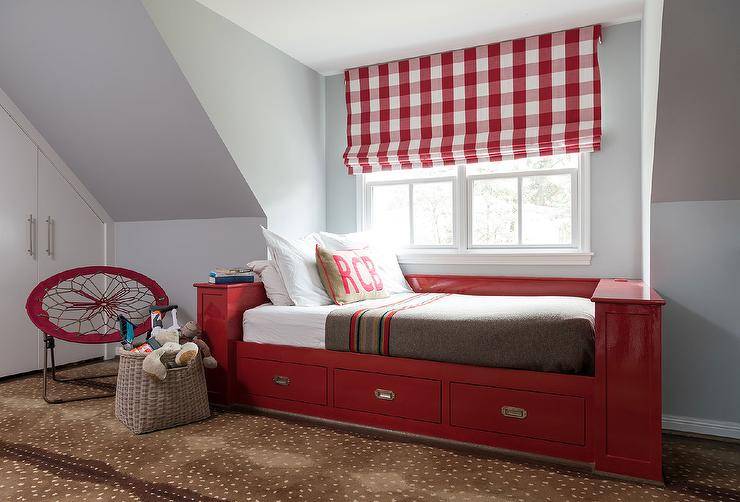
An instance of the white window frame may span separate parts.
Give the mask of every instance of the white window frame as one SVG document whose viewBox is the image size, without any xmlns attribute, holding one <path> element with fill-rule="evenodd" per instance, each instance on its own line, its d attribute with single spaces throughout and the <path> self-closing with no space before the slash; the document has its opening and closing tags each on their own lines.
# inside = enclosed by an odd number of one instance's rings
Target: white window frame
<svg viewBox="0 0 740 502">
<path fill-rule="evenodd" d="M 413 185 L 417 184 L 452 180 L 453 184 L 453 246 L 434 246 L 412 245 L 397 251 L 400 264 L 488 264 L 511 265 L 590 265 L 592 257 L 590 235 L 590 154 L 579 154 L 579 168 L 573 173 L 572 212 L 573 216 L 572 243 L 567 245 L 520 245 L 474 246 L 470 241 L 472 222 L 472 184 L 475 179 L 518 178 L 519 201 L 521 201 L 521 177 L 535 175 L 561 174 L 572 170 L 568 169 L 540 170 L 477 174 L 467 176 L 464 165 L 452 168 L 450 176 L 401 180 L 383 180 L 368 182 L 365 175 L 356 175 L 357 199 L 357 229 L 364 230 L 368 228 L 370 220 L 370 191 L 375 185 L 409 184 L 411 239 L 413 244 Z M 521 243 L 522 221 L 522 211 L 518 211 L 518 230 Z"/>
</svg>

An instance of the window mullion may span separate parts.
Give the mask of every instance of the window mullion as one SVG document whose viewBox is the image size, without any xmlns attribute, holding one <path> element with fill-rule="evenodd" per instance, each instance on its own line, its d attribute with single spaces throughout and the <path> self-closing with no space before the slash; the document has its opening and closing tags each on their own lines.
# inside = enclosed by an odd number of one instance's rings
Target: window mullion
<svg viewBox="0 0 740 502">
<path fill-rule="evenodd" d="M 522 227 L 523 217 L 522 188 L 522 181 L 523 177 L 519 176 L 517 179 L 517 219 L 518 239 L 517 243 L 520 247 L 522 244 Z"/>
<path fill-rule="evenodd" d="M 578 201 L 579 197 L 577 177 L 578 179 L 578 172 L 576 171 L 571 176 L 571 246 L 578 248 L 580 248 L 581 233 L 579 211 L 580 210 Z"/>
<path fill-rule="evenodd" d="M 414 235 L 414 224 L 413 191 L 414 183 L 409 183 L 408 186 L 409 187 L 408 194 L 409 218 L 409 246 L 415 246 Z"/>
<path fill-rule="evenodd" d="M 459 252 L 466 252 L 468 245 L 468 219 L 469 205 L 467 201 L 467 191 L 466 168 L 464 164 L 457 167 L 457 177 L 455 185 L 455 193 L 454 220 L 456 227 L 456 246 Z"/>
</svg>

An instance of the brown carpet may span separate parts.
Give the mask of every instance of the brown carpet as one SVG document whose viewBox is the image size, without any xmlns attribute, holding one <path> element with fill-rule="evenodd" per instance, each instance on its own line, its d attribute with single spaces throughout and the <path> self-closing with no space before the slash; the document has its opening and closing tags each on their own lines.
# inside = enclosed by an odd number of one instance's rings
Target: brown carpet
<svg viewBox="0 0 740 502">
<path fill-rule="evenodd" d="M 244 501 L 541 501 L 629 501 L 740 500 L 740 445 L 666 435 L 664 448 L 666 488 L 597 477 L 572 469 L 479 451 L 456 451 L 404 440 L 334 429 L 290 420 L 239 412 L 215 412 L 211 420 L 141 436 L 131 435 L 114 417 L 113 398 L 50 406 L 40 400 L 40 375 L 0 382 L 0 500 L 115 500 L 202 501 L 221 500 Z M 111 363 L 102 363 L 75 371 L 93 371 Z M 76 387 L 71 391 L 96 392 L 88 387 Z"/>
</svg>

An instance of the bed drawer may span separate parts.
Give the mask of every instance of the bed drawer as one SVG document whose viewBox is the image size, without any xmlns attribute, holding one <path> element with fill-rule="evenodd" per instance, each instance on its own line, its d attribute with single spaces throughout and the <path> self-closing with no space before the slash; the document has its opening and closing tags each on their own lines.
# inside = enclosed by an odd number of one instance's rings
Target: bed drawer
<svg viewBox="0 0 740 502">
<path fill-rule="evenodd" d="M 334 369 L 334 407 L 438 423 L 441 415 L 441 382 L 436 380 L 400 376 L 361 371 Z"/>
<path fill-rule="evenodd" d="M 238 379 L 241 386 L 248 394 L 285 399 L 323 405 L 327 405 L 327 368 L 320 366 L 308 365 L 266 360 L 246 358 L 239 359 Z"/>
<path fill-rule="evenodd" d="M 585 440 L 585 403 L 584 398 L 457 383 L 451 383 L 451 425 L 461 427 L 541 439 L 579 445 L 583 445 Z"/>
</svg>

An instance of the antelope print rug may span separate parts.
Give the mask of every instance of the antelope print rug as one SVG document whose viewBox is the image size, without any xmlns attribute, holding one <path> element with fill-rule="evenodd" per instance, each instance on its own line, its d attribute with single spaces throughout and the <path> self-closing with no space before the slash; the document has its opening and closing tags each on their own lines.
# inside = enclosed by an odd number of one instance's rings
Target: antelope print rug
<svg viewBox="0 0 740 502">
<path fill-rule="evenodd" d="M 115 419 L 113 398 L 49 406 L 40 398 L 41 378 L 37 375 L 0 381 L 0 500 L 15 501 L 278 501 L 563 501 L 740 501 L 740 445 L 666 435 L 664 448 L 666 487 L 662 487 L 598 477 L 579 470 L 478 449 L 450 449 L 396 435 L 330 427 L 297 420 L 249 413 L 216 410 L 210 420 L 135 437 Z M 52 386 L 54 395 L 102 391 L 97 387 L 74 386 L 67 389 Z M 102 363 L 66 371 L 71 372 L 96 372 L 113 363 Z"/>
</svg>

